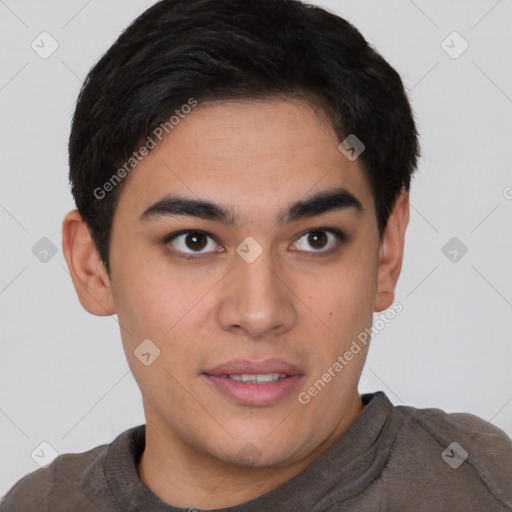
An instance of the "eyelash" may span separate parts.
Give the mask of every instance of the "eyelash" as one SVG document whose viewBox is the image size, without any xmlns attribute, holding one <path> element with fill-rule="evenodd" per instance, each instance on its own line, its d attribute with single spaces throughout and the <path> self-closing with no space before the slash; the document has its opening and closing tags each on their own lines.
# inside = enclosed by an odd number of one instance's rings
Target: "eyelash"
<svg viewBox="0 0 512 512">
<path fill-rule="evenodd" d="M 349 238 L 345 232 L 336 227 L 324 226 L 320 226 L 306 231 L 298 235 L 294 240 L 297 241 L 307 234 L 315 232 L 324 232 L 333 234 L 337 240 L 337 246 L 325 251 L 320 250 L 316 251 L 305 251 L 307 253 L 312 257 L 319 257 L 328 255 L 339 248 L 341 244 L 349 242 Z M 207 232 L 200 230 L 189 230 L 181 230 L 168 235 L 162 240 L 163 245 L 167 245 L 176 238 L 184 234 L 196 233 L 207 236 L 220 245 L 216 237 Z M 178 257 L 189 260 L 194 260 L 203 259 L 213 252 L 192 254 L 194 253 L 181 253 L 183 252 L 173 250 L 172 253 Z M 295 252 L 304 252 L 304 251 L 298 250 Z"/>
</svg>

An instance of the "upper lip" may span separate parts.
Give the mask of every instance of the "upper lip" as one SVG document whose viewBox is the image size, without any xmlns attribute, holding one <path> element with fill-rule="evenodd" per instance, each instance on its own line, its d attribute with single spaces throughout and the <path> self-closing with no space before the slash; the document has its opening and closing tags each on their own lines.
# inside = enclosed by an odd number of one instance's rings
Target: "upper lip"
<svg viewBox="0 0 512 512">
<path fill-rule="evenodd" d="M 234 359 L 218 365 L 203 372 L 208 375 L 215 376 L 229 375 L 250 374 L 269 374 L 271 373 L 284 374 L 288 376 L 297 375 L 303 375 L 303 371 L 298 366 L 280 359 L 273 358 L 260 361 L 255 361 L 240 359 Z"/>
</svg>

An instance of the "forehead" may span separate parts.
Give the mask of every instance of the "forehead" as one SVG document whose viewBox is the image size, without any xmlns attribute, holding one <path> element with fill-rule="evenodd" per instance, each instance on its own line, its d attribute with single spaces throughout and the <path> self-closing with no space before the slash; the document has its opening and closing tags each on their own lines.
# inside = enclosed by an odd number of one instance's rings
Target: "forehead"
<svg viewBox="0 0 512 512">
<path fill-rule="evenodd" d="M 123 189 L 118 208 L 123 213 L 140 215 L 149 205 L 168 194 L 212 200 L 225 205 L 232 205 L 241 219 L 280 210 L 288 204 L 309 194 L 336 187 L 344 188 L 358 198 L 361 203 L 373 203 L 365 173 L 357 160 L 349 161 L 338 149 L 339 141 L 326 117 L 308 103 L 296 100 L 272 99 L 273 100 L 229 101 L 200 104 L 187 115 L 183 116 L 173 128 L 133 170 Z"/>
</svg>

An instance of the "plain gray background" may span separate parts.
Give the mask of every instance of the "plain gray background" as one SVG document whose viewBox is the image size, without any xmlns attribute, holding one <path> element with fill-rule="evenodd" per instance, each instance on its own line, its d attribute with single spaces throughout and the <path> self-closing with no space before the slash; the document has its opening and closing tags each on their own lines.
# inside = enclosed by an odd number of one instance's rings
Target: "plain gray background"
<svg viewBox="0 0 512 512">
<path fill-rule="evenodd" d="M 375 337 L 359 389 L 363 392 L 383 389 L 394 403 L 472 412 L 512 434 L 512 221 L 512 117 L 511 0 L 450 1 L 402 0 L 317 1 L 354 23 L 364 35 L 400 73 L 408 90 L 420 131 L 423 156 L 412 189 L 410 224 L 406 240 L 405 259 L 396 297 L 404 310 Z M 128 369 L 115 317 L 93 317 L 84 311 L 77 300 L 60 246 L 62 218 L 73 206 L 67 178 L 67 139 L 77 94 L 86 73 L 115 40 L 124 27 L 154 2 L 139 0 L 31 0 L 0 0 L 0 46 L 1 174 L 0 209 L 2 257 L 0 272 L 1 342 L 0 369 L 0 494 L 4 494 L 19 478 L 39 467 L 30 455 L 46 441 L 59 453 L 79 452 L 113 440 L 121 431 L 144 422 L 140 393 Z M 57 254 L 41 262 L 32 249 L 45 236 L 56 246 Z M 42 32 L 47 31 L 59 46 L 46 60 L 31 48 L 32 41 L 49 51 L 52 43 Z M 455 246 L 442 247 L 455 236 Z M 462 256 L 461 243 L 468 249 Z"/>
</svg>

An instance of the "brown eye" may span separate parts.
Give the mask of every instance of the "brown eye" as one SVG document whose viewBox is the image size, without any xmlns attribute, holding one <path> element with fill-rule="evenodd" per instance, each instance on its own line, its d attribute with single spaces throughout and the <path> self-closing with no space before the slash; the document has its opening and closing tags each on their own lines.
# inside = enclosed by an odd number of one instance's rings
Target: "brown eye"
<svg viewBox="0 0 512 512">
<path fill-rule="evenodd" d="M 294 244 L 294 250 L 313 253 L 315 252 L 322 253 L 328 253 L 335 249 L 341 242 L 346 242 L 347 238 L 345 234 L 336 228 L 332 228 L 328 229 L 318 229 L 312 230 L 300 236 Z"/>
<path fill-rule="evenodd" d="M 206 254 L 212 252 L 221 252 L 220 247 L 211 236 L 204 232 L 198 231 L 184 231 L 165 238 L 165 243 L 171 245 L 177 253 L 182 253 L 186 256 Z"/>
<path fill-rule="evenodd" d="M 207 244 L 207 236 L 202 233 L 196 232 L 188 234 L 185 238 L 185 243 L 188 248 L 194 250 L 200 250 L 204 248 Z"/>
<path fill-rule="evenodd" d="M 328 241 L 328 237 L 326 236 L 325 232 L 321 231 L 313 231 L 308 234 L 308 242 L 312 247 L 316 249 L 320 249 L 324 247 Z"/>
</svg>

